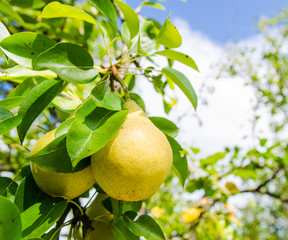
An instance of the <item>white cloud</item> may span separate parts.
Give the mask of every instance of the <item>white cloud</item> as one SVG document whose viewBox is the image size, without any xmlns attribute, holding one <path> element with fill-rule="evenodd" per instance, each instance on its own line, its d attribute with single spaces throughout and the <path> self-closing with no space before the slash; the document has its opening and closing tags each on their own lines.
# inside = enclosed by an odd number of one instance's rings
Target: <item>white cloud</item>
<svg viewBox="0 0 288 240">
<path fill-rule="evenodd" d="M 185 20 L 175 19 L 173 21 L 182 36 L 183 42 L 182 46 L 176 50 L 186 53 L 194 59 L 199 68 L 200 73 L 197 72 L 180 63 L 176 63 L 174 67 L 185 74 L 190 80 L 197 94 L 201 95 L 200 91 L 202 83 L 206 81 L 209 88 L 216 88 L 214 93 L 205 92 L 204 94 L 208 102 L 208 106 L 199 103 L 196 113 L 200 118 L 203 123 L 203 127 L 200 127 L 195 116 L 195 112 L 186 96 L 178 89 L 173 93 L 178 103 L 167 117 L 179 124 L 180 130 L 179 137 L 180 142 L 200 148 L 204 154 L 211 154 L 217 151 L 222 151 L 225 146 L 246 145 L 252 144 L 247 139 L 243 140 L 243 136 L 251 134 L 251 126 L 248 122 L 252 115 L 252 106 L 251 102 L 254 98 L 253 92 L 251 88 L 244 86 L 244 82 L 240 79 L 235 79 L 215 80 L 215 71 L 211 71 L 211 66 L 223 61 L 225 57 L 225 46 L 221 46 L 215 43 L 201 32 L 193 31 Z M 165 116 L 163 109 L 162 98 L 153 92 L 152 86 L 146 81 L 141 81 L 137 88 L 144 100 L 147 108 L 150 115 Z M 252 38 L 238 43 L 247 46 L 257 45 L 257 42 L 261 41 L 260 37 L 256 36 Z M 179 117 L 185 115 L 180 122 L 178 121 Z M 162 61 L 163 67 L 166 63 Z"/>
</svg>

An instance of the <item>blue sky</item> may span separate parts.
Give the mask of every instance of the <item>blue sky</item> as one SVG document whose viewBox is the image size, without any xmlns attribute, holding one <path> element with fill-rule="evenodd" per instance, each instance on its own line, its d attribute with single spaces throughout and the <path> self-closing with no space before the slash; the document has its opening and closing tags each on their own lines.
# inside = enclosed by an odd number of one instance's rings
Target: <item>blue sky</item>
<svg viewBox="0 0 288 240">
<path fill-rule="evenodd" d="M 262 16 L 273 16 L 279 13 L 280 9 L 284 7 L 288 8 L 288 4 L 287 0 L 221 0 L 218 1 L 214 0 L 199 1 L 191 0 L 184 2 L 180 0 L 168 0 L 161 3 L 166 7 L 166 11 L 154 10 L 153 8 L 147 7 L 143 10 L 143 15 L 146 16 L 153 17 L 162 22 L 169 13 L 171 13 L 171 18 L 181 17 L 188 22 L 192 30 L 201 32 L 219 44 L 224 44 L 227 40 L 238 41 L 242 39 L 250 37 L 257 33 L 257 20 Z M 140 2 L 140 0 L 127 0 L 127 3 L 134 7 L 136 7 Z"/>
</svg>

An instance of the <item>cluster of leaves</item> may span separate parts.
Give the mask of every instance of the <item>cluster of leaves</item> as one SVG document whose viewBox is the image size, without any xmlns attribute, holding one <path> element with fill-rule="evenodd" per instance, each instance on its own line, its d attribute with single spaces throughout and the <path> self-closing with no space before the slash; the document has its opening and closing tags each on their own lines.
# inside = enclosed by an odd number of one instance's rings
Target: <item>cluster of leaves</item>
<svg viewBox="0 0 288 240">
<path fill-rule="evenodd" d="M 44 0 L 23 1 L 13 0 L 9 1 L 3 0 L 0 4 L 0 21 L 1 86 L 8 85 L 4 98 L 0 103 L 0 131 L 2 141 L 8 148 L 1 161 L 1 171 L 14 173 L 13 178 L 0 176 L 0 223 L 0 236 L 6 239 L 58 239 L 64 226 L 70 226 L 68 238 L 84 239 L 91 228 L 91 223 L 85 214 L 86 206 L 82 206 L 80 199 L 68 200 L 48 196 L 37 187 L 30 170 L 29 160 L 44 169 L 65 173 L 76 171 L 79 164 L 106 145 L 118 131 L 125 120 L 128 111 L 123 109 L 123 104 L 127 98 L 133 99 L 145 110 L 144 102 L 133 90 L 139 75 L 146 78 L 163 97 L 164 106 L 167 112 L 172 108 L 164 98 L 166 89 L 177 84 L 196 109 L 197 98 L 193 88 L 186 76 L 172 67 L 175 60 L 198 70 L 194 60 L 185 54 L 171 49 L 179 47 L 182 42 L 181 36 L 168 17 L 163 25 L 153 19 L 139 18 L 142 7 L 152 7 L 161 8 L 160 4 L 153 1 L 143 1 L 136 11 L 122 1 L 93 0 L 89 3 L 82 3 L 63 1 L 52 2 Z M 113 220 L 113 233 L 116 239 L 138 239 L 141 235 L 147 239 L 165 239 L 162 230 L 149 215 L 139 215 L 142 203 L 131 203 L 130 209 L 121 202 L 111 199 L 111 207 L 106 207 L 115 216 Z M 151 121 L 166 134 L 173 151 L 173 169 L 183 187 L 188 176 L 187 158 L 181 155 L 182 148 L 175 139 L 179 128 L 166 118 L 152 117 Z M 41 133 L 54 129 L 57 127 L 54 140 L 36 154 L 29 155 L 31 147 Z M 152 58 L 158 56 L 166 56 L 169 66 L 160 69 Z M 141 68 L 142 60 L 150 64 L 148 68 Z M 67 214 L 72 211 L 74 217 L 66 221 Z M 82 196 L 90 199 L 89 193 Z"/>
</svg>

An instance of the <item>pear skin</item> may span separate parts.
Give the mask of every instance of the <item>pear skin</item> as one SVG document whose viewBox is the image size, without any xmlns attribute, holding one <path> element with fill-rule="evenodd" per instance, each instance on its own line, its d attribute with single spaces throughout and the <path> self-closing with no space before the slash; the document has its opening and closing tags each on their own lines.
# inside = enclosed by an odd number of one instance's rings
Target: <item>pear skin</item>
<svg viewBox="0 0 288 240">
<path fill-rule="evenodd" d="M 103 148 L 98 152 L 92 155 L 91 160 L 92 171 L 97 182 L 106 193 L 113 198 L 125 201 L 137 201 L 149 198 L 155 193 L 166 178 L 171 168 L 173 159 L 172 151 L 169 143 L 165 135 L 148 119 L 143 111 L 134 101 L 128 100 L 124 106 L 129 112 L 124 123 L 121 128 L 111 141 Z"/>
</svg>

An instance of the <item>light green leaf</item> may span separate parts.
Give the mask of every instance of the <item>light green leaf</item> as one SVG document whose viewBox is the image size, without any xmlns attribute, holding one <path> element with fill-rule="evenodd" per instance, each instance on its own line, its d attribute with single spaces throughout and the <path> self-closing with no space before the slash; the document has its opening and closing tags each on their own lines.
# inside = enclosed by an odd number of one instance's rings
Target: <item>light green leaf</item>
<svg viewBox="0 0 288 240">
<path fill-rule="evenodd" d="M 256 174 L 255 170 L 251 169 L 243 169 L 245 168 L 241 169 L 240 168 L 235 170 L 234 170 L 232 174 L 235 174 L 233 175 L 238 176 L 242 178 L 243 179 L 251 178 L 252 179 L 256 179 L 257 177 L 257 172 Z"/>
<path fill-rule="evenodd" d="M 196 70 L 197 71 L 199 71 L 197 66 L 193 59 L 189 56 L 183 53 L 172 50 L 165 50 L 161 51 L 158 51 L 154 53 L 160 55 L 167 57 L 169 59 L 178 61 Z"/>
<path fill-rule="evenodd" d="M 167 119 L 160 117 L 149 117 L 149 118 L 157 128 L 161 130 L 164 133 L 172 137 L 176 137 L 179 131 L 179 128 L 171 121 Z"/>
<path fill-rule="evenodd" d="M 170 18 L 167 18 L 161 29 L 159 34 L 157 37 L 157 43 L 161 44 L 168 48 L 176 48 L 181 46 L 182 44 L 182 40 L 181 36 L 176 28 L 171 22 L 169 19 Z"/>
<path fill-rule="evenodd" d="M 17 96 L 8 98 L 5 99 L 0 101 L 0 107 L 6 108 L 7 109 L 11 109 L 17 106 L 21 105 L 21 104 L 23 101 L 25 97 L 23 96 Z"/>
<path fill-rule="evenodd" d="M 43 35 L 31 32 L 20 32 L 22 33 L 17 33 L 8 37 L 4 38 L 0 43 L 0 45 L 3 51 L 7 56 L 20 65 L 30 68 L 32 67 L 32 61 L 36 59 L 39 54 L 52 47 L 56 43 L 50 39 Z"/>
<path fill-rule="evenodd" d="M 16 20 L 17 20 L 23 24 L 25 24 L 25 23 L 21 17 L 12 7 L 7 1 L 3 0 L 0 1 L 0 5 L 1 13 L 2 13 L 6 15 L 10 16 Z"/>
<path fill-rule="evenodd" d="M 70 127 L 75 120 L 75 118 L 69 118 L 65 120 L 61 125 L 57 127 L 55 134 L 55 138 L 56 138 L 64 134 L 67 134 Z"/>
<path fill-rule="evenodd" d="M 53 3 L 49 3 L 43 10 L 40 16 L 40 17 L 45 18 L 53 18 L 68 17 L 86 21 L 87 22 L 98 25 L 97 24 L 93 17 L 81 10 L 74 8 L 74 7 L 59 3 L 60 2 L 51 2 Z"/>
<path fill-rule="evenodd" d="M 117 17 L 117 13 L 116 12 L 115 7 L 110 1 L 104 0 L 90 0 L 91 3 L 95 5 L 98 10 L 99 11 L 105 16 L 109 19 L 116 29 L 118 29 Z"/>
<path fill-rule="evenodd" d="M 42 82 L 43 82 L 43 79 L 33 78 L 27 78 L 18 85 L 7 97 L 7 99 L 19 96 L 26 96 L 30 93 L 31 89 Z"/>
<path fill-rule="evenodd" d="M 46 200 L 40 201 L 33 205 L 22 213 L 21 212 L 22 228 L 22 235 L 23 239 L 27 239 L 41 237 L 58 219 L 63 213 L 67 205 L 67 200 L 63 200 L 62 198 L 47 198 Z"/>
<path fill-rule="evenodd" d="M 5 25 L 0 21 L 0 41 L 4 38 L 11 36 L 10 35 L 10 34 Z"/>
<path fill-rule="evenodd" d="M 213 165 L 218 161 L 222 159 L 226 156 L 227 152 L 219 152 L 217 153 L 216 153 L 204 159 L 201 159 L 200 161 L 201 165 L 209 165 L 209 166 Z"/>
<path fill-rule="evenodd" d="M 72 162 L 73 167 L 82 159 L 91 155 L 97 152 L 109 142 L 114 136 L 118 131 L 124 122 L 128 111 L 126 110 L 117 112 L 108 110 L 103 108 L 98 107 L 87 116 L 86 115 L 84 122 L 77 120 L 73 123 L 69 129 L 68 133 L 67 142 L 67 149 Z"/>
<path fill-rule="evenodd" d="M 184 187 L 186 179 L 188 178 L 188 165 L 186 155 L 182 156 L 181 153 L 183 150 L 181 146 L 176 140 L 169 136 L 167 136 L 167 138 L 169 142 L 172 149 L 173 157 L 173 169 L 180 181 L 182 186 Z"/>
<path fill-rule="evenodd" d="M 13 116 L 0 121 L 0 135 L 2 135 L 8 132 L 19 125 L 21 123 L 22 117 L 18 115 L 14 116 Z"/>
<path fill-rule="evenodd" d="M 98 74 L 97 70 L 92 67 L 94 63 L 92 58 L 88 52 L 83 48 L 78 45 L 70 43 L 59 43 L 42 54 L 38 55 L 40 56 L 33 62 L 33 66 L 40 69 L 49 69 L 58 74 L 60 78 L 66 81 L 76 83 L 86 83 L 94 80 Z"/>
<path fill-rule="evenodd" d="M 123 219 L 125 224 L 131 232 L 138 236 L 142 236 L 146 238 L 144 239 L 151 240 L 165 240 L 165 237 L 160 227 L 153 219 L 153 218 L 147 215 L 142 215 L 135 221 L 131 220 L 129 217 L 123 215 Z"/>
<path fill-rule="evenodd" d="M 1 239 L 10 240 L 20 240 L 21 238 L 21 231 L 22 227 L 21 224 L 21 220 L 19 212 L 16 206 L 9 200 L 4 197 L 0 196 L 0 213 L 1 211 L 0 218 L 0 233 Z"/>
<path fill-rule="evenodd" d="M 196 111 L 197 105 L 197 96 L 194 89 L 191 84 L 188 78 L 182 73 L 172 68 L 168 67 L 166 67 L 161 70 L 164 75 L 169 79 L 173 81 L 183 92 L 188 98 L 192 104 Z"/>
<path fill-rule="evenodd" d="M 15 67 L 7 69 L 4 74 L 1 74 L 0 72 L 0 81 L 10 81 L 20 83 L 24 80 L 30 77 L 38 77 L 36 76 L 42 77 L 47 79 L 56 78 L 57 76 L 55 73 L 49 70 L 37 71 L 32 70 L 28 69 L 27 68 L 20 65 L 16 65 Z"/>
<path fill-rule="evenodd" d="M 144 2 L 140 5 L 143 6 L 148 6 L 161 9 L 161 10 L 165 10 L 165 7 L 162 5 L 158 3 L 150 2 Z"/>
<path fill-rule="evenodd" d="M 124 20 L 126 21 L 130 34 L 130 38 L 132 39 L 133 38 L 138 34 L 140 26 L 139 18 L 138 17 L 134 10 L 128 5 L 119 0 L 115 0 L 113 1 L 117 4 L 124 16 Z"/>
<path fill-rule="evenodd" d="M 22 117 L 22 122 L 18 125 L 17 129 L 19 138 L 21 143 L 22 143 L 25 137 L 28 130 L 33 122 L 38 116 L 50 103 L 58 94 L 62 89 L 63 85 L 63 81 L 59 81 L 52 79 L 41 82 L 31 90 L 29 94 L 23 101 L 17 114 Z"/>
<path fill-rule="evenodd" d="M 0 121 L 13 116 L 13 113 L 7 109 L 3 107 L 0 107 Z"/>
<path fill-rule="evenodd" d="M 76 110 L 77 106 L 81 104 L 81 101 L 77 101 L 76 99 L 72 99 L 60 96 L 56 96 L 50 105 L 64 112 L 71 113 L 75 108 Z"/>
<path fill-rule="evenodd" d="M 99 83 L 92 91 L 91 94 L 92 99 L 96 102 L 98 106 L 103 107 L 110 110 L 121 110 L 122 108 L 121 100 L 115 93 L 110 90 L 109 81 L 108 79 L 107 81 Z"/>
</svg>

